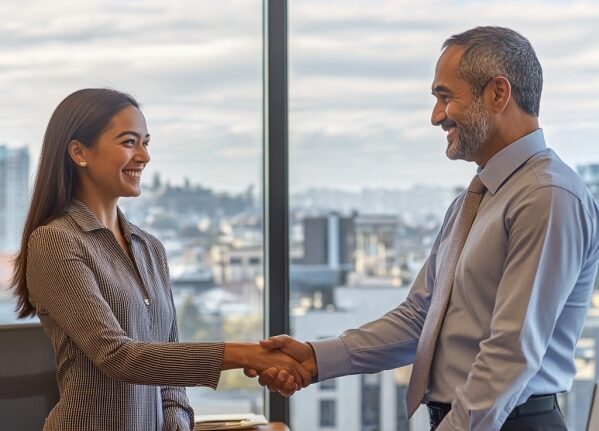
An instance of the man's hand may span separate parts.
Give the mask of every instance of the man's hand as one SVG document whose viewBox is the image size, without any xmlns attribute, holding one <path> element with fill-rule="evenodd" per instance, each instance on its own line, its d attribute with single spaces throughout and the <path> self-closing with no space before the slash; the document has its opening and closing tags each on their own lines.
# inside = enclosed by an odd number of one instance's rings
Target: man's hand
<svg viewBox="0 0 599 431">
<path fill-rule="evenodd" d="M 279 350 L 293 358 L 309 371 L 312 377 L 316 376 L 318 373 L 316 360 L 314 352 L 310 344 L 300 342 L 287 335 L 278 335 L 262 341 L 259 343 L 265 348 L 271 350 Z M 286 396 L 291 396 L 295 391 L 301 387 L 306 387 L 311 383 L 304 378 L 301 385 L 294 385 L 291 376 L 283 370 L 272 367 L 259 373 L 254 369 L 245 369 L 244 372 L 249 377 L 255 377 L 259 375 L 259 382 L 262 386 L 266 386 L 270 391 L 277 391 Z"/>
<path fill-rule="evenodd" d="M 312 371 L 307 370 L 300 362 L 276 348 L 268 348 L 256 343 L 225 343 L 223 357 L 222 369 L 225 370 L 238 368 L 251 369 L 253 373 L 263 372 L 270 369 L 274 369 L 280 376 L 284 383 L 277 388 L 282 394 L 287 396 L 292 394 L 296 391 L 298 387 L 307 386 L 312 381 Z"/>
</svg>

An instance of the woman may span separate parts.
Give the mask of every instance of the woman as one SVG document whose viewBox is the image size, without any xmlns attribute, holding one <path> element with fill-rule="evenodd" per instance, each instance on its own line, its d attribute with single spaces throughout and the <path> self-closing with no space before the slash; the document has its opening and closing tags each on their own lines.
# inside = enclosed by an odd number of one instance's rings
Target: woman
<svg viewBox="0 0 599 431">
<path fill-rule="evenodd" d="M 183 386 L 207 386 L 216 388 L 221 370 L 236 368 L 266 369 L 272 366 L 289 371 L 297 385 L 309 384 L 310 374 L 298 363 L 280 352 L 270 352 L 256 344 L 214 343 L 178 343 L 176 320 L 164 247 L 156 238 L 129 223 L 116 205 L 120 197 L 140 195 L 140 175 L 150 160 L 148 152 L 149 134 L 138 104 L 131 96 L 109 89 L 84 89 L 71 94 L 58 105 L 49 122 L 44 139 L 31 204 L 24 229 L 20 252 L 16 259 L 12 283 L 18 297 L 18 317 L 38 316 L 53 344 L 56 356 L 60 400 L 47 419 L 44 430 L 189 430 L 193 425 L 193 411 L 188 402 Z"/>
</svg>

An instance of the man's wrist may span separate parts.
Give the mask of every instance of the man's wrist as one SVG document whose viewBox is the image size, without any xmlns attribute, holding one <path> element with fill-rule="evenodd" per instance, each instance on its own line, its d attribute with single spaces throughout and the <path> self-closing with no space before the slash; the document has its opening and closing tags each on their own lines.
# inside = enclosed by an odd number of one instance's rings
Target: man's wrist
<svg viewBox="0 0 599 431">
<path fill-rule="evenodd" d="M 310 342 L 306 342 L 306 344 L 310 347 L 312 360 L 314 364 L 314 369 L 311 373 L 313 379 L 317 379 L 318 377 L 318 365 L 315 351 L 313 346 Z"/>
</svg>

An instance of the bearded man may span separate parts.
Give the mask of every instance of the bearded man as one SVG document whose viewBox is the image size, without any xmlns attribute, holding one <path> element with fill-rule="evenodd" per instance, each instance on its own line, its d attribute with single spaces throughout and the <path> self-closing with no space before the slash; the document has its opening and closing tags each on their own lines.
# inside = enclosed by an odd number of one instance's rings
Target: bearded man
<svg viewBox="0 0 599 431">
<path fill-rule="evenodd" d="M 574 350 L 583 328 L 599 260 L 598 206 L 581 180 L 546 144 L 538 122 L 543 72 L 529 40 L 511 29 L 496 27 L 478 27 L 446 39 L 437 65 L 431 91 L 436 100 L 431 121 L 447 132 L 447 157 L 475 162 L 479 168 L 469 187 L 450 205 L 438 236 L 405 301 L 380 318 L 334 338 L 304 343 L 283 335 L 263 341 L 263 345 L 284 351 L 309 367 L 318 381 L 355 373 L 372 373 L 414 363 L 406 399 L 410 416 L 422 402 L 428 406 L 432 431 L 567 430 L 555 396 L 570 389 L 575 375 Z M 289 396 L 295 389 L 285 373 L 270 369 L 260 375 L 260 382 Z"/>
</svg>

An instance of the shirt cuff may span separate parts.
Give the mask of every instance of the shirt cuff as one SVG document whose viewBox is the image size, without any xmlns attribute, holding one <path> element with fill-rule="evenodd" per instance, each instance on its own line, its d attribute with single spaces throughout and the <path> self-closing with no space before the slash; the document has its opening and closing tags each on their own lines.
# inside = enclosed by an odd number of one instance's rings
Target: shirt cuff
<svg viewBox="0 0 599 431">
<path fill-rule="evenodd" d="M 351 374 L 351 362 L 348 350 L 344 342 L 338 337 L 309 342 L 314 349 L 318 370 L 317 380 L 321 381 L 337 377 Z"/>
</svg>

